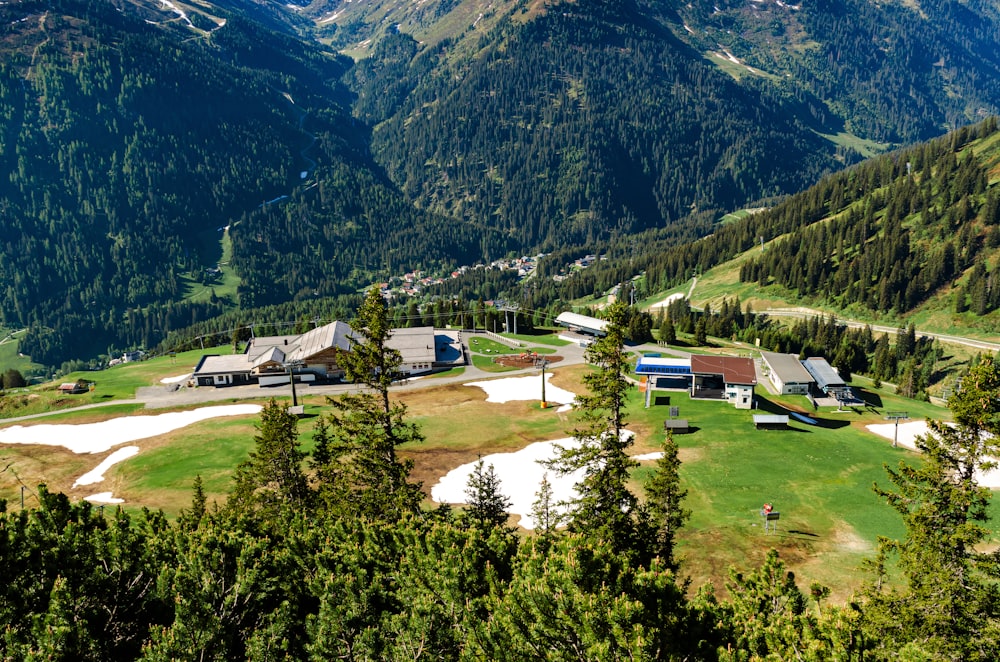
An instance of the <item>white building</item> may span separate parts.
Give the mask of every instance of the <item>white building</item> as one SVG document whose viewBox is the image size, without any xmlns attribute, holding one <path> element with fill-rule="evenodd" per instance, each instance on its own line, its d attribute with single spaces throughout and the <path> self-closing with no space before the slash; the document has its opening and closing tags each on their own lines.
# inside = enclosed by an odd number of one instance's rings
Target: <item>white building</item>
<svg viewBox="0 0 1000 662">
<path fill-rule="evenodd" d="M 761 356 L 769 371 L 768 378 L 777 390 L 778 394 L 807 395 L 814 384 L 815 380 L 806 369 L 796 355 L 762 351 Z"/>
</svg>

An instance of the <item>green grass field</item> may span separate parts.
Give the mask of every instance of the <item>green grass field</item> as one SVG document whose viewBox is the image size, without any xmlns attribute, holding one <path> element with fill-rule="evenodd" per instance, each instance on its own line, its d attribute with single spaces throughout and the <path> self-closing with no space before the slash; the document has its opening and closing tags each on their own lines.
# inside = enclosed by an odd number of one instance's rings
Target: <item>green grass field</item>
<svg viewBox="0 0 1000 662">
<path fill-rule="evenodd" d="M 206 284 L 196 279 L 184 277 L 185 290 L 184 299 L 191 301 L 208 301 L 214 292 L 216 297 L 235 304 L 240 279 L 235 273 L 231 266 L 232 245 L 228 229 L 221 232 L 215 228 L 199 233 L 197 247 L 200 265 L 204 267 L 217 267 L 221 273 Z"/>
<path fill-rule="evenodd" d="M 13 394 L 0 407 L 0 426 L 5 418 L 59 411 L 63 409 L 133 398 L 138 387 L 158 385 L 161 379 L 190 374 L 203 354 L 231 354 L 233 350 L 231 344 L 218 347 L 194 350 L 178 354 L 174 357 L 159 357 L 150 360 L 123 364 L 100 371 L 80 371 L 67 374 L 55 382 L 33 386 L 25 392 Z M 64 394 L 57 391 L 58 383 L 75 382 L 80 379 L 94 382 L 94 390 L 79 394 Z"/>
<path fill-rule="evenodd" d="M 645 409 L 643 392 L 631 391 L 628 410 L 629 428 L 636 432 L 635 454 L 658 450 L 663 438 L 662 424 L 671 405 L 692 425 L 692 433 L 676 435 L 682 462 L 681 473 L 692 518 L 679 537 L 679 547 L 695 586 L 709 581 L 722 590 L 728 567 L 752 568 L 771 547 L 778 549 L 803 586 L 817 580 L 833 588 L 835 600 L 845 601 L 860 581 L 859 563 L 873 552 L 878 535 L 897 537 L 904 533 L 899 517 L 872 492 L 873 483 L 890 486 L 882 465 L 920 461 L 918 456 L 866 431 L 863 425 L 882 422 L 886 410 L 907 410 L 913 418 L 948 418 L 948 412 L 930 404 L 897 398 L 889 388 L 877 390 L 862 379 L 861 389 L 871 406 L 838 412 L 832 409 L 813 413 L 804 397 L 772 397 L 757 388 L 761 412 L 788 408 L 807 412 L 819 421 L 817 427 L 793 422 L 790 430 L 760 431 L 753 428 L 751 410 L 737 410 L 724 402 L 691 400 L 685 391 L 657 391 L 653 407 Z M 102 484 L 72 489 L 74 479 L 93 468 L 105 455 L 76 455 L 56 447 L 8 446 L 0 449 L 0 457 L 10 470 L 0 473 L 0 497 L 16 505 L 22 483 L 31 489 L 42 481 L 75 499 L 104 490 L 126 499 L 128 509 L 160 508 L 173 517 L 190 504 L 192 480 L 201 474 L 209 500 L 223 501 L 235 468 L 252 449 L 256 416 L 206 420 L 166 435 L 136 442 L 141 453 L 109 470 Z M 532 442 L 567 437 L 575 425 L 574 414 L 539 407 L 538 400 L 489 404 L 480 388 L 431 382 L 427 387 L 398 393 L 427 439 L 400 452 L 415 461 L 414 477 L 428 491 L 446 471 L 491 453 L 517 450 Z M 96 392 L 78 396 L 81 402 L 107 395 L 109 400 L 130 395 L 129 390 L 190 371 L 201 351 L 83 374 L 97 380 Z M 43 422 L 81 423 L 138 413 L 133 405 L 125 405 L 78 412 L 61 412 Z M 306 416 L 299 425 L 304 450 L 311 449 L 314 424 L 330 408 L 323 396 L 306 396 Z M 552 368 L 552 384 L 579 393 L 583 376 L 590 368 L 577 365 Z M 781 513 L 776 533 L 764 534 L 758 510 L 766 500 Z M 648 461 L 634 473 L 634 485 L 639 490 L 654 465 Z M 52 401 L 47 411 L 59 412 Z"/>
<path fill-rule="evenodd" d="M 470 351 L 477 354 L 494 355 L 517 354 L 521 353 L 523 349 L 513 348 L 486 337 L 480 336 L 472 336 L 469 341 Z"/>
<path fill-rule="evenodd" d="M 0 327 L 0 373 L 9 369 L 16 369 L 24 375 L 35 373 L 41 370 L 43 366 L 31 362 L 30 358 L 18 353 L 18 341 L 24 334 L 27 329 L 13 330 Z"/>
<path fill-rule="evenodd" d="M 571 343 L 558 337 L 558 332 L 534 335 L 524 334 L 504 334 L 505 337 L 509 337 L 529 345 L 543 345 L 555 347 L 562 347 L 571 344 Z M 541 351 L 537 348 L 533 348 L 539 351 Z"/>
</svg>

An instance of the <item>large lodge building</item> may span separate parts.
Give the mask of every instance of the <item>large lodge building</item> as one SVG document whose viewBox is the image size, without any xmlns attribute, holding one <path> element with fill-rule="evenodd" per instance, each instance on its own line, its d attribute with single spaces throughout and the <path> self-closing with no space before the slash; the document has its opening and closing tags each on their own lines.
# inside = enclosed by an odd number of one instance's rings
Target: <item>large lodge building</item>
<svg viewBox="0 0 1000 662">
<path fill-rule="evenodd" d="M 299 335 L 255 337 L 247 345 L 243 354 L 227 355 L 204 355 L 194 371 L 194 379 L 199 386 L 225 386 L 256 383 L 263 386 L 289 382 L 290 371 L 294 370 L 296 380 L 304 382 L 341 380 L 345 373 L 338 363 L 338 355 L 351 351 L 354 333 L 347 323 L 336 321 Z M 424 327 L 393 329 L 386 345 L 400 352 L 402 360 L 399 370 L 402 377 L 428 372 L 437 367 L 447 367 L 464 361 L 464 353 L 454 348 L 455 340 L 448 336 L 436 334 L 434 327 Z"/>
</svg>

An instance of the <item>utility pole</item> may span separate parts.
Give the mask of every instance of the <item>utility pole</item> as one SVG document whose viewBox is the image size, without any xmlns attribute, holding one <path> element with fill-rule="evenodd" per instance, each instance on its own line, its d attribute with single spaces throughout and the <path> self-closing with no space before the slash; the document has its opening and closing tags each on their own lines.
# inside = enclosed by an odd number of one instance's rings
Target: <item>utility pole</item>
<svg viewBox="0 0 1000 662">
<path fill-rule="evenodd" d="M 908 412 L 887 412 L 885 416 L 885 420 L 892 420 L 895 426 L 894 430 L 893 447 L 897 447 L 898 437 L 898 426 L 900 420 L 907 420 L 909 417 Z"/>
<path fill-rule="evenodd" d="M 543 409 L 547 408 L 547 404 L 545 392 L 546 381 L 546 377 L 545 372 L 547 364 L 547 359 L 543 358 L 541 362 L 541 376 L 542 380 L 541 387 L 541 400 L 540 407 Z"/>
<path fill-rule="evenodd" d="M 289 370 L 291 391 L 292 395 L 293 403 L 293 407 L 298 407 L 297 397 L 294 374 L 295 367 L 301 363 L 298 361 L 293 361 L 286 364 Z"/>
</svg>

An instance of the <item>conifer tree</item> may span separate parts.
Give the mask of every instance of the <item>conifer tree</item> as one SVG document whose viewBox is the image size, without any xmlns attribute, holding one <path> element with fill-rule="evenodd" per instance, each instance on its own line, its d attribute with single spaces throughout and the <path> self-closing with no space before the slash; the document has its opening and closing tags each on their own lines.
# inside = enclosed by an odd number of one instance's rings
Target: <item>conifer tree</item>
<svg viewBox="0 0 1000 662">
<path fill-rule="evenodd" d="M 547 471 L 543 476 L 535 499 L 533 503 L 531 513 L 534 524 L 535 534 L 545 540 L 551 540 L 563 519 L 563 515 L 557 508 L 551 484 L 548 479 Z"/>
<path fill-rule="evenodd" d="M 202 519 L 205 515 L 207 511 L 207 499 L 205 495 L 201 475 L 197 474 L 193 484 L 193 489 L 192 502 L 190 510 L 182 511 L 179 520 L 179 524 L 184 528 L 191 530 L 197 529 Z"/>
<path fill-rule="evenodd" d="M 677 339 L 676 334 L 676 329 L 671 318 L 667 317 L 659 327 L 659 337 L 660 341 L 669 345 L 676 344 Z"/>
<path fill-rule="evenodd" d="M 674 555 L 675 539 L 678 531 L 691 514 L 689 510 L 683 508 L 681 504 L 687 493 L 680 485 L 678 448 L 671 432 L 667 432 L 662 455 L 657 461 L 655 472 L 646 486 L 647 504 L 654 536 L 653 552 L 660 557 L 666 567 L 676 570 L 678 562 Z"/>
<path fill-rule="evenodd" d="M 695 344 L 700 346 L 707 345 L 708 342 L 707 337 L 707 327 L 705 319 L 708 313 L 706 311 L 706 314 L 698 317 L 698 319 L 695 325 L 694 336 L 694 340 Z"/>
<path fill-rule="evenodd" d="M 282 509 L 302 510 L 309 505 L 311 494 L 302 464 L 306 456 L 299 444 L 296 417 L 288 412 L 287 408 L 272 398 L 263 408 L 260 421 L 257 425 L 258 433 L 254 438 L 256 445 L 249 458 L 237 468 L 234 487 L 229 499 L 229 505 L 234 508 L 266 511 L 273 515 Z"/>
<path fill-rule="evenodd" d="M 983 432 L 997 429 L 996 414 L 1000 407 L 1000 372 L 994 362 L 988 361 L 970 370 L 958 392 L 949 400 L 957 422 L 953 425 L 930 421 L 930 433 L 915 442 L 924 457 L 918 467 L 901 462 L 897 470 L 886 468 L 895 490 L 875 486 L 875 491 L 902 515 L 907 532 L 903 540 L 880 539 L 880 554 L 872 565 L 875 577 L 869 589 L 864 621 L 872 640 L 877 642 L 877 656 L 887 658 L 904 648 L 912 655 L 924 655 L 927 659 L 992 660 L 1000 657 L 1000 589 L 994 579 L 1000 574 L 1000 557 L 976 549 L 988 536 L 990 490 L 979 485 L 976 477 L 996 466 L 997 439 Z M 903 588 L 888 588 L 883 582 L 888 576 L 888 554 L 897 554 Z"/>
<path fill-rule="evenodd" d="M 493 464 L 484 467 L 484 462 L 481 458 L 477 463 L 467 482 L 465 493 L 467 497 L 467 507 L 464 513 L 466 520 L 486 530 L 501 527 L 506 528 L 509 515 L 508 511 L 511 505 L 511 499 L 502 492 L 500 479 L 495 472 Z"/>
<path fill-rule="evenodd" d="M 579 495 L 571 505 L 569 524 L 571 530 L 609 539 L 619 549 L 630 547 L 636 536 L 637 498 L 627 487 L 631 469 L 639 464 L 628 457 L 626 450 L 633 444 L 633 436 L 625 431 L 627 397 L 630 387 L 627 377 L 629 369 L 628 356 L 624 346 L 624 326 L 627 310 L 624 302 L 616 302 L 606 309 L 607 326 L 605 335 L 594 341 L 586 350 L 584 357 L 597 368 L 582 378 L 590 393 L 576 397 L 576 406 L 580 413 L 581 427 L 572 432 L 578 446 L 574 448 L 562 448 L 549 466 L 564 475 L 582 469 L 585 475 L 576 488 Z"/>
<path fill-rule="evenodd" d="M 406 513 L 416 512 L 422 497 L 419 485 L 408 481 L 413 461 L 400 461 L 395 450 L 402 444 L 422 441 L 423 437 L 416 425 L 406 419 L 406 405 L 389 400 L 389 387 L 399 377 L 400 353 L 388 345 L 391 332 L 387 307 L 377 287 L 372 287 L 368 292 L 351 326 L 353 333 L 350 350 L 339 355 L 338 360 L 348 379 L 367 390 L 329 399 L 336 412 L 330 416 L 331 453 L 341 463 L 344 488 L 351 496 L 350 501 L 341 505 L 367 517 L 395 519 Z"/>
</svg>

